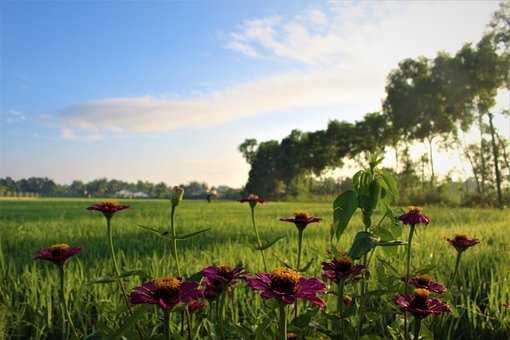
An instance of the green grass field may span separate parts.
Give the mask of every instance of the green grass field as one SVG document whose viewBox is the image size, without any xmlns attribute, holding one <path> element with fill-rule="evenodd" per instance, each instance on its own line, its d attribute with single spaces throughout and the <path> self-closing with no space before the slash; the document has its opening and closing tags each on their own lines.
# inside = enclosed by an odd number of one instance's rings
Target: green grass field
<svg viewBox="0 0 510 340">
<path fill-rule="evenodd" d="M 58 276 L 53 264 L 33 260 L 34 252 L 43 247 L 63 242 L 82 247 L 82 252 L 66 264 L 69 309 L 79 334 L 83 337 L 117 329 L 122 324 L 124 308 L 115 284 L 88 284 L 93 280 L 111 274 L 112 270 L 106 238 L 105 221 L 101 214 L 84 210 L 95 201 L 83 200 L 36 199 L 32 200 L 0 200 L 0 233 L 4 259 L 0 290 L 0 333 L 6 338 L 54 339 L 53 331 L 58 313 L 54 303 L 57 298 Z M 422 334 L 425 338 L 446 339 L 510 339 L 510 310 L 503 305 L 510 301 L 510 235 L 510 211 L 438 208 L 430 207 L 425 211 L 433 220 L 429 226 L 419 228 L 414 242 L 413 269 L 426 268 L 439 282 L 448 282 L 455 262 L 455 252 L 444 239 L 458 232 L 481 239 L 481 243 L 464 254 L 461 267 L 459 288 L 450 289 L 449 302 L 457 306 L 449 316 L 426 318 Z M 191 275 L 209 264 L 242 263 L 249 272 L 262 271 L 262 263 L 258 252 L 252 249 L 255 239 L 250 222 L 249 206 L 234 202 L 213 202 L 183 201 L 176 213 L 176 224 L 179 234 L 211 227 L 210 231 L 195 238 L 179 242 L 184 272 Z M 115 245 L 124 270 L 143 269 L 154 277 L 173 273 L 173 263 L 164 240 L 154 234 L 139 228 L 138 224 L 168 228 L 170 202 L 161 200 L 126 201 L 132 208 L 115 215 L 112 221 L 115 235 Z M 279 217 L 290 216 L 294 211 L 303 210 L 325 218 L 321 223 L 310 225 L 305 231 L 303 262 L 314 261 L 307 275 L 320 276 L 320 262 L 327 257 L 332 210 L 329 203 L 278 203 L 274 202 L 256 208 L 257 221 L 263 239 L 270 239 L 281 233 L 287 237 L 266 251 L 270 267 L 281 266 L 279 260 L 294 263 L 297 243 L 295 226 L 277 221 Z M 249 328 L 258 328 L 269 311 L 260 298 L 242 285 L 235 292 L 235 303 L 230 304 L 227 313 L 239 324 Z M 375 321 L 363 328 L 364 333 L 388 338 L 401 320 L 392 301 L 394 292 L 382 292 L 370 297 L 369 304 L 377 310 L 371 318 Z M 383 259 L 404 274 L 404 248 L 390 253 L 377 249 L 371 264 L 370 288 L 376 291 L 379 276 L 391 275 L 391 270 L 378 259 Z M 360 217 L 356 216 L 340 243 L 340 248 L 348 248 L 355 232 L 362 228 Z M 139 322 L 148 333 L 158 322 L 155 313 L 149 313 Z M 126 283 L 131 288 L 140 283 L 140 278 L 132 277 Z M 261 338 L 271 338 L 271 323 L 266 331 L 261 331 Z M 351 286 L 346 291 L 355 296 L 356 290 Z M 322 336 L 312 332 L 316 340 Z M 408 234 L 404 227 L 403 239 Z"/>
</svg>

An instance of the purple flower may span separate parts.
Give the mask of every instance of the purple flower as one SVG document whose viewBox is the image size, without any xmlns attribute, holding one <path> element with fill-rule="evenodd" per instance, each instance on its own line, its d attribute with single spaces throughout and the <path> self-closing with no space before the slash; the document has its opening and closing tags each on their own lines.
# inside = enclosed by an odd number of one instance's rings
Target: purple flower
<svg viewBox="0 0 510 340">
<path fill-rule="evenodd" d="M 243 203 L 247 202 L 249 203 L 251 207 L 255 207 L 258 203 L 262 204 L 265 202 L 262 198 L 255 194 L 249 194 L 248 196 L 241 199 L 240 202 Z"/>
<path fill-rule="evenodd" d="M 415 317 L 419 319 L 424 318 L 430 315 L 437 315 L 451 312 L 450 307 L 446 304 L 437 299 L 429 299 L 428 297 L 430 293 L 427 289 L 417 288 L 414 295 L 415 296 L 399 294 L 395 297 L 394 302 L 399 306 L 401 310 L 411 313 Z"/>
<path fill-rule="evenodd" d="M 360 265 L 354 265 L 352 258 L 345 255 L 340 257 L 336 257 L 330 262 L 322 262 L 323 276 L 332 281 L 337 282 L 341 280 L 356 280 L 360 278 L 367 270 L 366 266 Z"/>
<path fill-rule="evenodd" d="M 297 212 L 295 213 L 294 214 L 294 218 L 280 218 L 280 221 L 294 223 L 299 230 L 304 230 L 307 226 L 307 225 L 311 223 L 315 223 L 321 221 L 321 218 L 309 215 L 308 213 L 302 212 Z"/>
<path fill-rule="evenodd" d="M 433 292 L 439 294 L 443 294 L 447 290 L 445 286 L 440 283 L 433 281 L 431 276 L 427 275 L 419 275 L 409 279 L 408 283 L 416 287 L 417 288 L 421 288 L 426 289 L 431 292 Z"/>
<path fill-rule="evenodd" d="M 47 248 L 42 249 L 37 252 L 34 258 L 37 259 L 49 261 L 55 263 L 53 264 L 62 265 L 71 257 L 81 252 L 81 248 L 77 247 L 72 247 L 67 244 L 63 243 L 64 244 L 59 244 L 53 245 Z"/>
<path fill-rule="evenodd" d="M 408 206 L 407 212 L 399 217 L 399 220 L 405 225 L 429 224 L 430 220 L 430 218 L 423 214 L 422 213 L 423 209 L 419 207 L 414 206 L 410 206 L 409 208 Z"/>
<path fill-rule="evenodd" d="M 203 309 L 207 306 L 207 302 L 200 300 L 192 300 L 188 305 L 188 309 L 190 313 L 194 313 L 195 312 Z"/>
<path fill-rule="evenodd" d="M 457 235 L 452 239 L 447 239 L 447 240 L 451 246 L 455 247 L 458 252 L 462 252 L 471 247 L 481 242 L 477 239 L 468 239 L 466 235 Z"/>
<path fill-rule="evenodd" d="M 155 304 L 165 310 L 171 309 L 176 305 L 180 303 L 189 304 L 203 296 L 203 293 L 197 289 L 198 283 L 194 281 L 182 281 L 182 279 L 178 277 L 163 277 L 145 283 L 141 286 L 135 288 L 130 295 L 130 303 L 135 304 Z"/>
<path fill-rule="evenodd" d="M 227 288 L 236 284 L 240 279 L 244 279 L 246 277 L 246 273 L 241 267 L 237 267 L 233 268 L 228 265 L 224 265 L 220 266 L 210 266 L 203 269 L 202 273 L 204 277 L 205 289 L 204 294 L 207 299 L 212 300 L 216 298 L 220 294 L 224 292 Z"/>
<path fill-rule="evenodd" d="M 130 207 L 126 205 L 121 205 L 117 203 L 114 201 L 103 201 L 103 202 L 95 204 L 87 208 L 87 210 L 98 211 L 102 212 L 107 219 L 110 219 L 116 212 L 127 209 Z"/>
<path fill-rule="evenodd" d="M 260 272 L 254 277 L 248 278 L 248 286 L 252 289 L 260 292 L 262 298 L 267 299 L 274 298 L 286 304 L 292 304 L 298 299 L 307 300 L 323 309 L 326 303 L 316 295 L 326 291 L 326 287 L 324 283 L 318 279 L 314 278 L 304 278 L 297 272 L 293 270 L 285 268 L 277 268 L 270 273 Z"/>
</svg>

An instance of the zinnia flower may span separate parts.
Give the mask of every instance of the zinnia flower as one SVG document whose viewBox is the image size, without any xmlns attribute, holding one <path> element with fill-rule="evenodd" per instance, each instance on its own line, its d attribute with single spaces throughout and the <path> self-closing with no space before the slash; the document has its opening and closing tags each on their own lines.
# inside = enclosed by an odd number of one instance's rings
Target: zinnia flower
<svg viewBox="0 0 510 340">
<path fill-rule="evenodd" d="M 280 218 L 280 221 L 289 222 L 290 222 L 294 223 L 299 230 L 304 230 L 307 226 L 307 225 L 311 223 L 315 223 L 321 221 L 321 218 L 309 215 L 308 213 L 302 212 L 297 212 L 295 213 L 294 214 L 294 218 Z"/>
<path fill-rule="evenodd" d="M 64 242 L 63 244 L 59 244 L 53 245 L 48 248 L 45 248 L 38 251 L 35 256 L 35 259 L 50 261 L 58 265 L 62 265 L 71 257 L 81 252 L 81 248 L 77 247 L 72 247 Z"/>
<path fill-rule="evenodd" d="M 417 288 L 421 288 L 426 289 L 431 292 L 437 293 L 438 294 L 442 294 L 447 290 L 445 286 L 440 283 L 433 281 L 431 276 L 427 275 L 419 275 L 417 276 L 409 279 L 408 283 L 416 287 Z"/>
<path fill-rule="evenodd" d="M 419 207 L 414 206 L 410 206 L 409 208 L 408 206 L 407 212 L 399 217 L 399 220 L 405 225 L 406 225 L 429 224 L 430 220 L 430 218 L 423 214 L 422 213 L 423 209 Z"/>
<path fill-rule="evenodd" d="M 360 278 L 367 270 L 366 266 L 360 265 L 354 265 L 352 258 L 346 255 L 340 257 L 336 257 L 330 262 L 322 262 L 323 274 L 326 278 L 336 283 L 341 280 L 355 280 Z"/>
<path fill-rule="evenodd" d="M 241 267 L 237 267 L 233 268 L 228 265 L 223 265 L 221 266 L 210 266 L 203 269 L 202 272 L 204 276 L 205 289 L 204 294 L 207 299 L 213 299 L 223 292 L 229 287 L 234 285 L 241 279 L 246 278 L 246 273 Z"/>
<path fill-rule="evenodd" d="M 468 239 L 466 235 L 457 235 L 452 239 L 447 239 L 448 243 L 457 249 L 458 252 L 462 252 L 471 247 L 481 242 L 477 239 Z"/>
<path fill-rule="evenodd" d="M 110 219 L 116 212 L 127 209 L 130 207 L 126 205 L 121 205 L 114 201 L 109 200 L 99 203 L 95 204 L 87 208 L 87 210 L 99 211 L 102 212 L 107 219 Z"/>
<path fill-rule="evenodd" d="M 198 283 L 194 281 L 182 281 L 182 279 L 178 277 L 162 277 L 145 283 L 141 286 L 135 288 L 130 295 L 130 303 L 135 304 L 155 304 L 165 310 L 170 310 L 179 303 L 190 304 L 195 300 L 202 297 L 203 293 L 197 289 Z"/>
<path fill-rule="evenodd" d="M 437 299 L 429 299 L 428 297 L 430 293 L 427 289 L 417 288 L 415 291 L 414 296 L 410 295 L 404 295 L 400 294 L 396 296 L 394 302 L 399 306 L 401 310 L 411 313 L 415 317 L 419 319 L 425 318 L 430 315 L 437 315 L 451 312 L 450 307 L 446 304 Z"/>
<path fill-rule="evenodd" d="M 325 307 L 325 302 L 318 297 L 317 294 L 326 292 L 326 285 L 318 279 L 314 278 L 304 278 L 297 272 L 293 270 L 285 268 L 277 268 L 270 273 L 260 272 L 254 277 L 248 278 L 248 286 L 252 289 L 260 292 L 262 298 L 267 299 L 274 298 L 286 304 L 294 304 L 297 299 L 307 300 L 321 308 Z"/>
<path fill-rule="evenodd" d="M 243 198 L 239 201 L 242 203 L 248 202 L 249 203 L 251 207 L 255 207 L 257 204 L 258 203 L 262 204 L 265 202 L 262 198 L 255 194 L 251 194 L 246 197 Z"/>
</svg>

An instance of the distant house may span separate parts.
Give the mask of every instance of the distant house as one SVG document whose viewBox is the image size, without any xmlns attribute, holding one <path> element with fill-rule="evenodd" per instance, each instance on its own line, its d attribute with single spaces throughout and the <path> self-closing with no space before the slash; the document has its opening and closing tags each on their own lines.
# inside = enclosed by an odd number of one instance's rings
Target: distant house
<svg viewBox="0 0 510 340">
<path fill-rule="evenodd" d="M 149 195 L 143 192 L 133 192 L 123 189 L 125 190 L 121 190 L 115 193 L 115 196 L 121 198 L 149 198 Z"/>
</svg>

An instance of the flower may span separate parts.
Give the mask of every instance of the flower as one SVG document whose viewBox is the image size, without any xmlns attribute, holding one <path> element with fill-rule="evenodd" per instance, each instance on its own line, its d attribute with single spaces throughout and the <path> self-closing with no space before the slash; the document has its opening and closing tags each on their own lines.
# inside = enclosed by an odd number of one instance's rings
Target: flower
<svg viewBox="0 0 510 340">
<path fill-rule="evenodd" d="M 445 286 L 440 283 L 433 281 L 431 276 L 427 275 L 419 275 L 417 276 L 409 279 L 408 283 L 416 287 L 417 288 L 422 288 L 426 289 L 431 292 L 437 293 L 438 294 L 442 294 L 447 290 Z"/>
<path fill-rule="evenodd" d="M 437 299 L 429 299 L 428 297 L 430 293 L 427 289 L 418 288 L 415 289 L 414 296 L 410 295 L 405 295 L 399 294 L 395 297 L 394 301 L 400 308 L 402 310 L 410 313 L 417 318 L 420 319 L 424 318 L 430 315 L 437 315 L 451 312 L 450 307 L 446 304 Z"/>
<path fill-rule="evenodd" d="M 113 216 L 113 214 L 119 211 L 124 210 L 129 208 L 129 206 L 125 205 L 121 205 L 114 201 L 108 200 L 95 204 L 87 208 L 87 210 L 99 211 L 103 213 L 106 218 L 109 219 Z"/>
<path fill-rule="evenodd" d="M 404 225 L 416 225 L 421 223 L 422 224 L 429 224 L 430 220 L 430 218 L 423 214 L 422 213 L 423 209 L 419 207 L 413 206 L 409 206 L 406 213 L 400 216 L 399 219 Z"/>
<path fill-rule="evenodd" d="M 360 278 L 367 270 L 366 266 L 360 265 L 354 265 L 352 258 L 346 255 L 339 257 L 334 257 L 331 262 L 322 262 L 323 276 L 332 281 L 337 282 L 341 280 L 355 280 Z"/>
<path fill-rule="evenodd" d="M 192 300 L 188 305 L 188 309 L 190 313 L 193 313 L 200 310 L 204 309 L 207 305 L 207 303 L 203 301 L 196 299 L 197 300 Z"/>
<path fill-rule="evenodd" d="M 468 239 L 466 235 L 458 234 L 460 235 L 454 235 L 456 236 L 452 239 L 447 239 L 448 243 L 457 249 L 458 252 L 462 252 L 471 247 L 481 242 L 477 239 Z"/>
<path fill-rule="evenodd" d="M 274 298 L 286 304 L 292 304 L 298 299 L 307 300 L 321 308 L 325 307 L 325 302 L 316 295 L 325 292 L 326 288 L 325 284 L 318 279 L 314 278 L 304 278 L 297 272 L 293 270 L 285 268 L 278 268 L 269 273 L 263 272 L 257 273 L 255 277 L 248 278 L 248 286 L 255 291 L 260 291 L 261 297 L 265 299 L 269 299 Z"/>
<path fill-rule="evenodd" d="M 262 198 L 255 194 L 249 194 L 248 196 L 241 199 L 240 202 L 243 203 L 248 202 L 252 208 L 256 206 L 258 202 L 259 203 L 262 204 L 265 202 Z"/>
<path fill-rule="evenodd" d="M 131 304 L 156 304 L 161 308 L 165 310 L 170 310 L 176 305 L 180 303 L 190 304 L 195 300 L 202 297 L 203 293 L 197 289 L 198 283 L 194 281 L 184 281 L 178 277 L 162 277 L 145 283 L 140 286 L 135 288 L 132 292 L 129 299 Z"/>
<path fill-rule="evenodd" d="M 309 215 L 308 213 L 304 212 L 297 212 L 295 213 L 294 214 L 294 218 L 280 218 L 280 221 L 286 222 L 290 222 L 294 223 L 299 230 L 304 230 L 307 226 L 307 225 L 311 223 L 315 223 L 321 221 L 321 218 Z"/>
<path fill-rule="evenodd" d="M 180 187 L 176 186 L 174 187 L 173 187 L 171 195 L 171 202 L 173 207 L 175 207 L 182 201 L 184 193 L 184 189 Z"/>
<path fill-rule="evenodd" d="M 71 257 L 81 252 L 81 248 L 77 247 L 72 247 L 64 242 L 63 244 L 59 244 L 53 245 L 47 248 L 42 249 L 37 252 L 35 256 L 35 259 L 50 261 L 58 265 L 62 265 Z"/>
<path fill-rule="evenodd" d="M 204 294 L 207 299 L 213 299 L 223 292 L 230 286 L 236 284 L 239 280 L 246 277 L 246 273 L 241 267 L 237 267 L 233 268 L 228 265 L 223 265 L 221 266 L 210 266 L 203 269 L 202 273 L 204 276 L 205 289 Z"/>
</svg>

